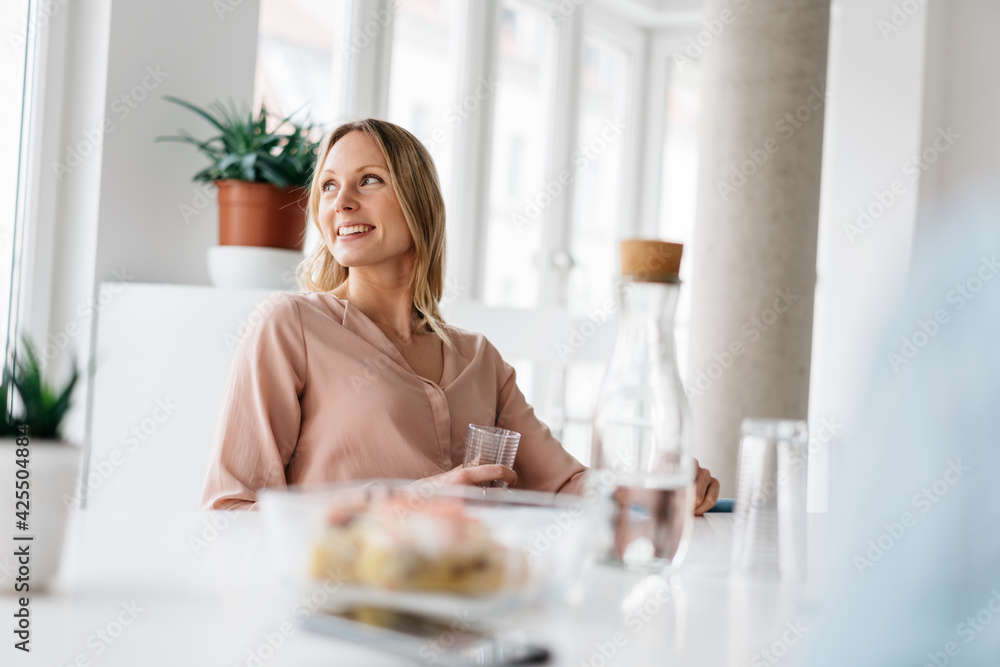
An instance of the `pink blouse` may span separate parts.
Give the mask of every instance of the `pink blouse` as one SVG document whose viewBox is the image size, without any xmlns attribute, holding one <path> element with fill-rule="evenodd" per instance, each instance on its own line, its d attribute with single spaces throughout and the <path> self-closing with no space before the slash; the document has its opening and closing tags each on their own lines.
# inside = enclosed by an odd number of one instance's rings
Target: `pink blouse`
<svg viewBox="0 0 1000 667">
<path fill-rule="evenodd" d="M 202 501 L 203 509 L 251 508 L 259 488 L 369 478 L 419 479 L 449 470 L 463 463 L 465 434 L 469 423 L 497 425 L 522 434 L 513 468 L 518 474 L 517 487 L 554 492 L 576 486 L 585 468 L 565 450 L 536 416 L 516 385 L 514 371 L 484 336 L 448 326 L 454 347 L 444 346 L 443 376 L 438 384 L 416 375 L 395 346 L 368 317 L 345 300 L 323 293 L 277 293 L 259 305 L 242 335 L 227 380 Z"/>
</svg>

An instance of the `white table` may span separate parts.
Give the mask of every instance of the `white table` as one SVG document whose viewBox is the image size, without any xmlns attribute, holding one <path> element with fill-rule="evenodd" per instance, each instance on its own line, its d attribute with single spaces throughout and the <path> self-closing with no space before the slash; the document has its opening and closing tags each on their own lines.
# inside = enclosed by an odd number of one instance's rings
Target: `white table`
<svg viewBox="0 0 1000 667">
<path fill-rule="evenodd" d="M 29 657 L 11 647 L 13 598 L 0 598 L 4 642 L 0 664 L 62 666 L 69 665 L 276 667 L 280 666 L 409 665 L 410 661 L 308 632 L 296 624 L 296 600 L 273 577 L 257 513 L 242 513 L 232 522 L 225 513 L 99 511 L 83 510 L 72 515 L 62 570 L 50 594 L 32 596 L 32 652 Z M 719 514 L 696 519 L 694 541 L 683 569 L 670 583 L 598 565 L 587 567 L 580 585 L 565 604 L 526 611 L 504 622 L 524 629 L 529 639 L 553 650 L 553 665 L 747 665 L 765 649 L 786 650 L 799 640 L 793 630 L 809 587 L 729 577 L 727 561 L 731 540 L 731 515 Z M 824 515 L 810 515 L 810 549 L 814 557 L 822 553 Z M 606 661 L 601 651 L 615 655 Z"/>
</svg>

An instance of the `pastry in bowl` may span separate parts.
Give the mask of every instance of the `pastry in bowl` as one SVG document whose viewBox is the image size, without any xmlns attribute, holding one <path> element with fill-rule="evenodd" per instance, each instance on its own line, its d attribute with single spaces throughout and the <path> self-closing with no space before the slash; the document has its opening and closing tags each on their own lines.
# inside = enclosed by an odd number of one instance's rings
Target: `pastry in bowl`
<svg viewBox="0 0 1000 667">
<path fill-rule="evenodd" d="M 353 604 L 370 604 L 438 616 L 471 613 L 483 619 L 545 600 L 561 600 L 578 582 L 582 566 L 597 544 L 605 544 L 604 534 L 610 522 L 610 507 L 606 500 L 521 490 L 442 485 L 410 480 L 360 480 L 312 486 L 261 490 L 259 503 L 271 559 L 282 582 L 320 608 L 341 609 Z"/>
<path fill-rule="evenodd" d="M 494 593 L 522 578 L 506 571 L 511 560 L 507 548 L 493 539 L 487 526 L 466 512 L 461 498 L 432 498 L 415 503 L 413 498 L 385 497 L 372 500 L 367 507 L 355 510 L 339 507 L 330 512 L 324 534 L 314 549 L 312 576 L 319 579 L 335 576 L 340 580 L 383 589 L 451 593 L 474 595 Z"/>
</svg>

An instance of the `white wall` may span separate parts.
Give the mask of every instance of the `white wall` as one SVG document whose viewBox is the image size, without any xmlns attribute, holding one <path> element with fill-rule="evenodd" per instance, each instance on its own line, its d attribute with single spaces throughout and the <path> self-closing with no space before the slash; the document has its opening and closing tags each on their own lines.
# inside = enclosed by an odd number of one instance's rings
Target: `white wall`
<svg viewBox="0 0 1000 667">
<path fill-rule="evenodd" d="M 936 205 L 941 197 L 965 187 L 976 187 L 988 192 L 1000 192 L 1000 75 L 995 66 L 1000 54 L 996 37 L 1000 32 L 1000 4 L 992 0 L 948 0 L 948 2 L 932 1 L 928 6 L 927 84 L 924 99 L 923 146 L 932 147 L 940 128 L 950 128 L 959 136 L 952 147 L 940 154 L 923 175 L 921 182 L 921 208 L 918 226 L 919 234 L 938 222 L 935 218 Z"/>
<path fill-rule="evenodd" d="M 888 311 L 888 300 L 906 289 L 911 251 L 936 224 L 948 224 L 937 217 L 941 199 L 971 187 L 994 193 L 1000 190 L 1000 74 L 993 65 L 1000 56 L 1000 4 L 992 0 L 933 0 L 905 3 L 894 0 L 836 0 L 835 26 L 831 41 L 830 93 L 825 144 L 823 197 L 810 412 L 810 422 L 815 426 L 825 417 L 849 427 L 855 404 L 864 395 L 866 379 L 873 364 L 886 364 L 884 355 L 871 347 Z M 857 208 L 877 202 L 874 190 L 884 191 L 897 179 L 905 191 L 861 234 L 849 239 L 844 226 L 857 221 Z M 811 473 L 810 501 L 818 508 L 826 505 L 826 452 L 821 452 Z"/>
<path fill-rule="evenodd" d="M 872 360 L 871 337 L 879 331 L 887 301 L 904 287 L 908 272 L 918 200 L 918 184 L 903 172 L 906 161 L 917 152 L 921 140 L 926 9 L 920 10 L 886 38 L 879 28 L 879 21 L 889 19 L 898 0 L 835 0 L 833 9 L 821 205 L 809 420 L 815 437 L 823 423 L 840 425 L 838 435 L 847 434 L 856 402 L 861 395 Z M 826 508 L 828 447 L 820 446 L 813 453 L 809 484 L 810 506 L 814 511 Z M 878 204 L 878 193 L 887 191 L 894 200 L 867 229 L 852 229 L 859 219 L 858 209 Z M 896 181 L 899 194 L 891 194 L 891 184 Z"/>
<path fill-rule="evenodd" d="M 153 143 L 154 137 L 187 129 L 197 136 L 208 136 L 210 126 L 189 112 L 160 98 L 167 93 L 202 104 L 218 99 L 252 100 L 257 36 L 257 0 L 156 0 L 112 3 L 108 0 L 71 3 L 53 20 L 46 50 L 50 63 L 44 94 L 48 99 L 41 119 L 45 144 L 34 199 L 40 239 L 28 252 L 28 270 L 35 293 L 24 315 L 25 325 L 39 341 L 46 341 L 58 367 L 67 367 L 71 353 L 80 361 L 89 358 L 97 285 L 102 281 L 130 280 L 208 285 L 205 250 L 216 242 L 215 202 L 203 199 L 190 178 L 206 162 L 189 146 Z M 81 386 L 66 428 L 68 437 L 82 442 L 87 389 Z M 185 222 L 182 204 L 197 210 Z"/>
<path fill-rule="evenodd" d="M 215 100 L 252 102 L 256 55 L 258 4 L 252 1 L 209 3 L 199 0 L 157 0 L 153 2 L 114 3 L 111 21 L 111 40 L 107 78 L 106 116 L 115 123 L 115 131 L 105 139 L 101 184 L 100 217 L 96 274 L 98 280 L 112 279 L 111 271 L 126 266 L 138 281 L 208 285 L 205 249 L 217 242 L 216 209 L 213 201 L 202 205 L 203 210 L 186 220 L 180 205 L 199 207 L 198 188 L 189 178 L 208 162 L 191 147 L 174 144 L 153 144 L 154 137 L 184 128 L 200 138 L 209 136 L 213 128 L 190 112 L 160 99 L 166 93 L 203 105 Z M 218 8 L 233 5 L 224 14 Z"/>
</svg>

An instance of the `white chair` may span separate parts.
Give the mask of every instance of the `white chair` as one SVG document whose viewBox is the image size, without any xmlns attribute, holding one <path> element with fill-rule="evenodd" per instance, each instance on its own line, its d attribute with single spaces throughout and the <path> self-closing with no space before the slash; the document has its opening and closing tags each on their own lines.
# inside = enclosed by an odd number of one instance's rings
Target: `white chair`
<svg viewBox="0 0 1000 667">
<path fill-rule="evenodd" d="M 269 290 L 233 290 L 196 286 L 130 283 L 103 283 L 101 289 L 96 338 L 91 429 L 81 499 L 87 508 L 196 509 L 199 504 L 218 413 L 231 361 L 243 327 L 259 303 L 274 292 Z"/>
<path fill-rule="evenodd" d="M 569 391 L 585 394 L 591 399 L 596 396 L 600 377 L 591 377 L 592 385 L 572 388 L 567 386 L 570 364 L 585 364 L 602 371 L 611 357 L 617 325 L 615 317 L 609 313 L 605 321 L 598 323 L 586 317 L 572 317 L 567 310 L 555 309 L 534 309 L 496 308 L 473 302 L 455 302 L 443 309 L 447 321 L 454 326 L 484 334 L 518 373 L 518 384 L 537 414 L 569 452 L 585 463 L 589 460 L 590 441 L 589 432 L 590 410 L 577 406 L 575 415 L 568 410 Z M 521 373 L 522 369 L 530 370 L 530 375 Z"/>
<path fill-rule="evenodd" d="M 106 283 L 102 284 L 96 338 L 91 431 L 80 501 L 88 508 L 138 507 L 155 510 L 188 509 L 198 507 L 225 383 L 240 333 L 257 305 L 273 293 L 268 290 L 228 290 L 208 287 L 133 283 Z M 519 384 L 535 405 L 537 413 L 559 437 L 563 436 L 566 364 L 559 356 L 556 345 L 572 343 L 572 331 L 580 329 L 581 321 L 575 321 L 564 311 L 497 309 L 473 303 L 451 304 L 445 315 L 450 324 L 485 334 L 510 363 L 531 361 L 533 373 L 530 383 L 521 378 Z M 572 361 L 607 361 L 616 327 L 611 321 L 584 339 L 584 344 L 573 351 Z M 577 443 L 579 451 L 590 443 Z"/>
</svg>

